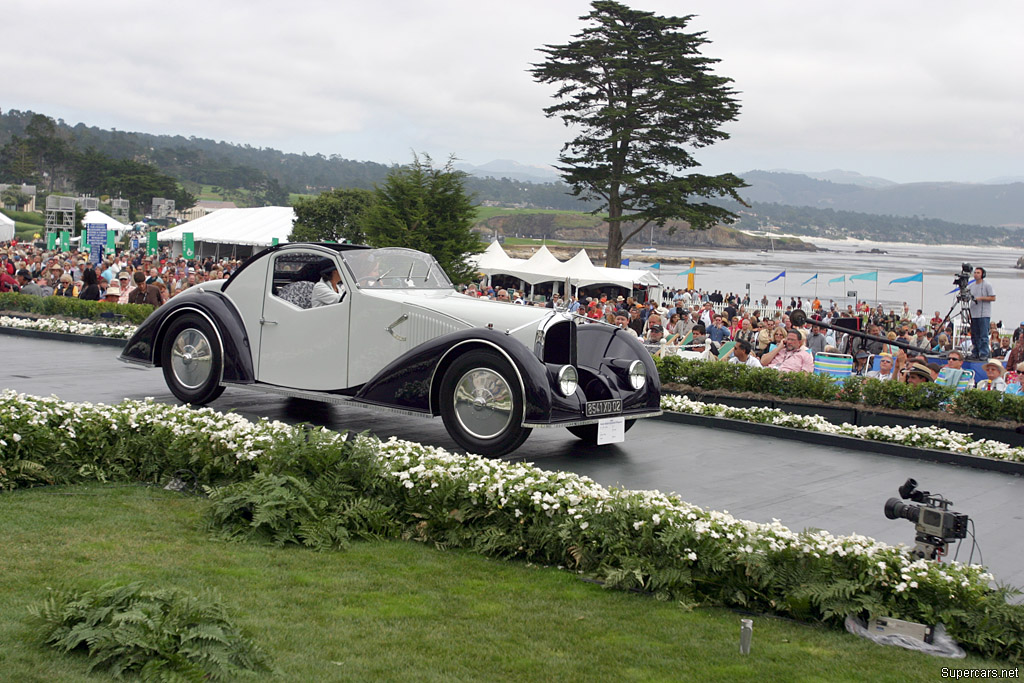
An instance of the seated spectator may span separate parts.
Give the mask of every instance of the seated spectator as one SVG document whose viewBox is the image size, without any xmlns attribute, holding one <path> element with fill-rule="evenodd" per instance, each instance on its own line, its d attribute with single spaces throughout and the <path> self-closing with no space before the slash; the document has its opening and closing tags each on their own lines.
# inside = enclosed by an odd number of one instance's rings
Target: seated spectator
<svg viewBox="0 0 1024 683">
<path fill-rule="evenodd" d="M 976 389 L 980 390 L 1006 392 L 1006 383 L 1004 377 L 1005 370 L 1000 362 L 995 359 L 990 359 L 983 364 L 982 368 L 988 378 L 978 381 Z"/>
<path fill-rule="evenodd" d="M 104 294 L 104 301 L 112 303 L 118 303 L 121 294 L 120 287 L 117 281 L 115 281 L 108 286 Z"/>
<path fill-rule="evenodd" d="M 38 296 L 42 296 L 43 292 L 39 285 L 35 283 L 32 279 L 30 271 L 26 269 L 17 270 L 16 276 L 20 293 L 28 295 Z"/>
<path fill-rule="evenodd" d="M 624 311 L 620 309 L 615 314 L 614 324 L 621 329 L 636 338 L 638 333 L 628 324 L 630 320 L 628 314 Z"/>
<path fill-rule="evenodd" d="M 751 346 L 749 341 L 740 339 L 731 350 L 718 359 L 725 360 L 729 363 L 745 365 L 749 367 L 762 368 L 761 362 L 753 355 Z"/>
<path fill-rule="evenodd" d="M 82 300 L 89 300 L 96 301 L 100 300 L 100 290 L 97 276 L 94 269 L 86 267 L 82 273 L 82 285 L 79 292 L 78 298 Z"/>
<path fill-rule="evenodd" d="M 793 328 L 786 332 L 784 342 L 773 350 L 764 355 L 761 360 L 761 364 L 765 367 L 771 367 L 783 372 L 800 371 L 809 373 L 813 372 L 814 363 L 813 358 L 803 347 L 803 338 L 798 329 Z"/>
<path fill-rule="evenodd" d="M 950 352 L 948 356 L 945 376 L 941 384 L 945 386 L 956 387 L 963 381 L 965 377 L 969 378 L 969 382 L 973 387 L 973 373 L 967 370 L 962 367 L 964 356 L 960 351 L 955 350 Z"/>
<path fill-rule="evenodd" d="M 883 381 L 887 381 L 893 379 L 895 361 L 892 355 L 888 353 L 883 353 L 879 355 L 879 370 L 869 370 L 865 376 Z"/>
<path fill-rule="evenodd" d="M 54 296 L 77 297 L 78 293 L 78 289 L 74 284 L 70 274 L 65 273 L 60 275 L 57 286 L 54 292 Z"/>
<path fill-rule="evenodd" d="M 865 376 L 867 372 L 867 360 L 871 355 L 865 350 L 860 350 L 855 353 L 851 374 L 857 376 Z"/>
</svg>

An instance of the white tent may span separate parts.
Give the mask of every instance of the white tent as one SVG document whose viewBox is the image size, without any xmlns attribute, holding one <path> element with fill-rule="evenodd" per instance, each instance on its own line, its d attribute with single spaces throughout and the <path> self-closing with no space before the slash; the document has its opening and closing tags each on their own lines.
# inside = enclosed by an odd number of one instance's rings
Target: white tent
<svg viewBox="0 0 1024 683">
<path fill-rule="evenodd" d="M 9 241 L 13 239 L 15 232 L 15 222 L 7 216 L 1 213 L 0 214 L 0 242 Z"/>
<path fill-rule="evenodd" d="M 82 225 L 97 224 L 104 224 L 108 230 L 113 230 L 118 233 L 118 237 L 126 231 L 130 229 L 130 227 L 97 210 L 91 210 L 86 213 L 82 220 Z"/>
<path fill-rule="evenodd" d="M 594 266 L 583 249 L 566 262 L 558 261 L 544 245 L 528 259 L 514 259 L 508 256 L 497 242 L 492 242 L 485 251 L 475 258 L 476 268 L 488 275 L 506 275 L 518 278 L 531 285 L 552 281 L 563 281 L 568 277 L 574 286 L 583 287 L 599 284 L 608 284 L 630 289 L 638 284 L 657 285 L 661 282 L 652 271 L 611 268 Z"/>
<path fill-rule="evenodd" d="M 287 242 L 296 216 L 292 207 L 262 207 L 260 208 L 230 208 L 220 209 L 199 218 L 159 232 L 157 238 L 159 242 L 181 243 L 183 233 L 191 232 L 195 243 L 259 246 L 270 246 L 275 238 L 282 243 Z"/>
</svg>

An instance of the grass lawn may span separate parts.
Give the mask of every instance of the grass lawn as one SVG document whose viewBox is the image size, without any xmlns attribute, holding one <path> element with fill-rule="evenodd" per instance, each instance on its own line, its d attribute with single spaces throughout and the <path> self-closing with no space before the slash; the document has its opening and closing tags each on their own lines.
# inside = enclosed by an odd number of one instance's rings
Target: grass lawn
<svg viewBox="0 0 1024 683">
<path fill-rule="evenodd" d="M 0 494 L 0 572 L 4 584 L 0 604 L 0 679 L 15 681 L 84 681 L 101 679 L 87 675 L 84 657 L 65 658 L 34 643 L 27 627 L 27 606 L 42 599 L 49 587 L 95 588 L 105 582 L 143 580 L 155 587 L 217 590 L 236 618 L 270 654 L 279 680 L 550 681 L 696 680 L 705 681 L 935 681 L 951 661 L 875 645 L 840 632 L 756 616 L 751 656 L 738 656 L 739 614 L 717 609 L 688 610 L 643 596 L 606 591 L 567 572 L 491 560 L 463 552 L 443 552 L 411 542 L 358 542 L 345 552 L 316 553 L 305 549 L 256 546 L 213 541 L 197 527 L 204 501 L 157 489 L 95 486 L 41 488 Z M 999 664 L 972 658 L 951 666 L 999 668 Z"/>
</svg>

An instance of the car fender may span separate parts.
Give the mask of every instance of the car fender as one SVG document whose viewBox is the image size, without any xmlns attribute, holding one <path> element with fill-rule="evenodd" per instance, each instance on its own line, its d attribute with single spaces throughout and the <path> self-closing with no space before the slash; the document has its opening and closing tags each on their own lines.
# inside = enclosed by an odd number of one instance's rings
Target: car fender
<svg viewBox="0 0 1024 683">
<path fill-rule="evenodd" d="M 443 335 L 418 346 L 389 364 L 364 385 L 354 397 L 354 401 L 386 406 L 433 415 L 440 415 L 439 398 L 440 385 L 445 372 L 452 362 L 462 354 L 474 349 L 487 348 L 497 353 L 508 361 L 516 374 L 524 400 L 524 422 L 544 421 L 550 417 L 552 400 L 550 379 L 545 365 L 522 343 L 507 333 L 487 328 L 475 328 Z"/>
<path fill-rule="evenodd" d="M 229 299 L 223 293 L 198 288 L 193 292 L 178 295 L 154 311 L 137 329 L 127 343 L 120 357 L 122 361 L 150 366 L 160 366 L 160 353 L 167 328 L 175 319 L 187 313 L 195 313 L 205 318 L 214 329 L 221 347 L 223 363 L 222 381 L 245 384 L 251 384 L 255 379 L 250 345 L 241 317 Z"/>
<path fill-rule="evenodd" d="M 647 377 L 646 385 L 639 392 L 623 392 L 624 410 L 638 410 L 644 408 L 651 410 L 660 410 L 660 400 L 661 390 L 659 374 L 652 356 L 636 336 L 629 331 L 605 324 L 589 324 L 578 327 L 577 363 L 583 385 L 583 376 L 589 373 L 598 377 L 626 377 L 629 365 L 637 359 L 644 364 Z"/>
</svg>

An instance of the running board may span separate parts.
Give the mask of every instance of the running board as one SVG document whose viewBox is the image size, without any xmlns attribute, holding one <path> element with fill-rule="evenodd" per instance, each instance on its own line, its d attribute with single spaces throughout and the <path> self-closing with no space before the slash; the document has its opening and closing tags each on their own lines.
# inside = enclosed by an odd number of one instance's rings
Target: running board
<svg viewBox="0 0 1024 683">
<path fill-rule="evenodd" d="M 356 400 L 352 397 L 324 392 L 294 389 L 259 383 L 251 384 L 239 384 L 227 382 L 222 382 L 220 386 L 243 389 L 263 393 L 269 393 L 287 397 L 295 398 L 337 405 L 349 405 L 368 409 L 419 417 L 432 417 L 427 412 L 399 408 Z"/>
</svg>

